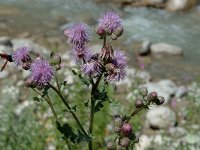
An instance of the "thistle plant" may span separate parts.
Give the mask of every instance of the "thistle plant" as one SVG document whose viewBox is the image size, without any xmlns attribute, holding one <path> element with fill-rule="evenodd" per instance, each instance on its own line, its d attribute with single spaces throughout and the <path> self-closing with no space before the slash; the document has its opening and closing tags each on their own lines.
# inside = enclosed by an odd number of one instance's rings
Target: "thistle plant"
<svg viewBox="0 0 200 150">
<path fill-rule="evenodd" d="M 98 52 L 94 53 L 89 47 L 88 43 L 90 42 L 90 27 L 86 24 L 82 22 L 78 22 L 74 23 L 63 31 L 67 39 L 66 43 L 70 45 L 71 49 L 71 54 L 74 62 L 76 63 L 77 67 L 71 70 L 76 77 L 90 90 L 90 96 L 89 101 L 86 106 L 89 110 L 89 117 L 88 124 L 82 123 L 80 118 L 78 118 L 78 114 L 70 104 L 66 96 L 63 91 L 63 87 L 67 88 L 67 81 L 58 81 L 57 72 L 62 69 L 68 69 L 61 67 L 62 59 L 59 55 L 52 53 L 48 59 L 41 57 L 34 58 L 29 55 L 31 48 L 23 46 L 11 54 L 12 58 L 10 62 L 14 62 L 18 66 L 30 72 L 30 76 L 25 81 L 25 86 L 34 91 L 37 95 L 33 100 L 45 100 L 49 106 L 55 118 L 58 131 L 60 132 L 67 144 L 69 149 L 71 149 L 69 143 L 70 142 L 77 144 L 84 142 L 88 143 L 88 149 L 93 150 L 93 141 L 95 138 L 93 131 L 93 127 L 95 123 L 95 113 L 101 113 L 101 108 L 104 107 L 103 103 L 106 102 L 112 103 L 112 98 L 108 97 L 107 87 L 113 82 L 118 82 L 122 80 L 126 77 L 126 72 L 128 59 L 124 51 L 115 48 L 110 44 L 118 39 L 123 33 L 123 29 L 120 17 L 115 11 L 107 11 L 100 17 L 96 26 L 95 31 L 102 43 L 102 49 Z M 128 122 L 143 109 L 147 109 L 150 105 L 155 104 L 160 105 L 164 102 L 164 98 L 160 96 L 155 92 L 148 93 L 147 88 L 141 88 L 140 92 L 140 96 L 135 102 L 135 110 L 129 114 L 128 111 L 126 115 L 114 114 L 113 123 L 114 134 L 116 134 L 116 138 L 111 141 L 107 144 L 107 149 L 110 150 L 129 149 L 133 148 L 135 143 L 139 142 L 139 138 L 135 135 L 133 126 Z M 59 116 L 52 103 L 52 99 L 49 92 L 54 92 L 59 98 L 73 118 L 78 126 L 74 127 L 71 127 L 69 122 L 63 121 Z"/>
</svg>

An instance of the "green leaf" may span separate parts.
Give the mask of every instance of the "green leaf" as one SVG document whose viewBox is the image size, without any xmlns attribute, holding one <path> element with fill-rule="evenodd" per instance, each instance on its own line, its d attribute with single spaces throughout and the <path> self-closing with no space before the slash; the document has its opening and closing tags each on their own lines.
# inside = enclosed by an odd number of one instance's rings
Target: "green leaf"
<svg viewBox="0 0 200 150">
<path fill-rule="evenodd" d="M 108 101 L 109 103 L 109 98 L 106 91 L 104 87 L 101 89 L 96 91 L 94 95 L 95 103 L 95 109 L 94 107 L 95 113 L 99 111 L 104 107 L 103 102 L 104 102 Z"/>
<path fill-rule="evenodd" d="M 90 138 L 89 136 L 84 134 L 79 130 L 77 132 L 76 134 L 74 131 L 73 131 L 71 126 L 70 126 L 66 123 L 63 125 L 61 125 L 58 121 L 57 123 L 57 128 L 60 132 L 61 133 L 62 133 L 64 137 L 62 138 L 66 139 L 70 139 L 73 143 L 79 143 L 83 141 L 87 141 L 87 142 L 91 140 L 91 136 Z"/>
<path fill-rule="evenodd" d="M 42 98 L 36 97 L 31 98 L 35 101 L 40 102 L 42 100 L 40 99 Z"/>
</svg>

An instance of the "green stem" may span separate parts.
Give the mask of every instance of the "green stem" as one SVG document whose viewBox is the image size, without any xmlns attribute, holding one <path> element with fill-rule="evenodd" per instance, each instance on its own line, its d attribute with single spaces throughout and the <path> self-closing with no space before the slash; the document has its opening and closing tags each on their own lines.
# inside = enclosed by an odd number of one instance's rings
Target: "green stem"
<svg viewBox="0 0 200 150">
<path fill-rule="evenodd" d="M 58 92 L 60 91 L 55 87 L 53 85 L 49 84 L 50 88 L 55 91 L 62 101 L 72 115 L 80 128 L 85 135 L 87 135 L 86 131 L 84 129 L 79 120 L 73 111 L 71 111 L 71 107 L 70 107 L 65 99 L 61 93 L 62 92 Z"/>
<path fill-rule="evenodd" d="M 51 110 L 53 114 L 56 119 L 56 121 L 58 121 L 58 117 L 56 112 L 50 100 L 50 98 L 48 94 L 47 94 L 46 98 L 44 98 L 47 103 L 50 107 Z M 32 90 L 41 96 L 43 95 L 38 91 L 36 89 L 32 88 Z"/>
<path fill-rule="evenodd" d="M 49 95 L 47 94 L 46 98 L 47 97 L 46 99 L 45 99 L 49 106 L 50 106 L 50 110 L 51 109 L 53 114 L 57 121 L 58 121 L 58 118 L 57 113 L 56 113 L 54 108 L 51 102 Z"/>
<path fill-rule="evenodd" d="M 95 86 L 93 83 L 91 93 L 91 99 L 90 114 L 89 129 L 89 134 L 91 135 L 93 131 L 93 126 L 94 114 L 95 100 L 94 96 L 95 90 Z M 90 140 L 88 145 L 89 149 L 90 150 L 92 150 L 92 142 L 93 142 L 91 138 L 91 142 Z"/>
</svg>

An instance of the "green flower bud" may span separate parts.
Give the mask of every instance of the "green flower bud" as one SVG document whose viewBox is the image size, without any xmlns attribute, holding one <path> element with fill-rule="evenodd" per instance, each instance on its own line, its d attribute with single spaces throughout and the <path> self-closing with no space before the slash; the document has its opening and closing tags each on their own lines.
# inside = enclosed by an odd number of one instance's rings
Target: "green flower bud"
<svg viewBox="0 0 200 150">
<path fill-rule="evenodd" d="M 110 150 L 115 150 L 116 148 L 116 144 L 112 142 L 109 142 L 107 145 L 107 149 Z"/>
<path fill-rule="evenodd" d="M 27 78 L 25 81 L 25 86 L 31 88 L 35 88 L 36 87 L 36 83 L 30 78 Z"/>
<path fill-rule="evenodd" d="M 118 127 L 121 128 L 123 124 L 123 121 L 121 117 L 120 116 L 116 116 L 113 121 L 114 127 Z"/>
<path fill-rule="evenodd" d="M 148 89 L 146 87 L 142 87 L 141 89 L 140 87 L 140 92 L 143 97 L 147 96 L 148 93 Z"/>
<path fill-rule="evenodd" d="M 154 102 L 158 105 L 159 105 L 163 104 L 165 100 L 163 96 L 158 96 L 156 101 Z"/>
<path fill-rule="evenodd" d="M 155 102 L 157 99 L 157 92 L 154 91 L 154 92 L 149 93 L 147 97 L 147 100 L 153 102 Z"/>
<path fill-rule="evenodd" d="M 123 28 L 122 27 L 118 27 L 114 30 L 114 34 L 118 37 L 120 37 L 123 33 Z"/>
<path fill-rule="evenodd" d="M 61 69 L 61 65 L 56 65 L 54 66 L 56 70 L 57 71 Z"/>
<path fill-rule="evenodd" d="M 60 65 L 61 63 L 61 57 L 59 55 L 52 53 L 50 59 L 50 64 L 53 65 Z"/>
<path fill-rule="evenodd" d="M 143 107 L 144 103 L 143 105 L 143 100 L 141 99 L 136 99 L 135 103 L 135 107 L 138 108 L 139 108 Z"/>
<path fill-rule="evenodd" d="M 127 137 L 125 137 L 120 140 L 120 145 L 123 147 L 128 148 L 128 146 L 129 146 L 131 142 L 129 138 Z"/>
<path fill-rule="evenodd" d="M 112 32 L 111 37 L 112 40 L 116 40 L 118 37 L 114 32 L 113 34 Z"/>
</svg>

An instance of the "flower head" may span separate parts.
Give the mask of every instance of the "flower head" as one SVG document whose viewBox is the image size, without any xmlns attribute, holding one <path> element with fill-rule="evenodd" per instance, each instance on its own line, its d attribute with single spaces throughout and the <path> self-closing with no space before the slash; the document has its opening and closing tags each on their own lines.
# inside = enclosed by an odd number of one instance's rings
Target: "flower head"
<svg viewBox="0 0 200 150">
<path fill-rule="evenodd" d="M 126 75 L 126 71 L 127 61 L 128 60 L 124 53 L 125 52 L 123 52 L 119 50 L 115 50 L 113 55 L 114 55 L 113 59 L 112 59 L 111 63 L 110 63 L 106 65 L 110 65 L 106 68 L 108 72 L 107 79 L 107 80 L 112 81 L 110 80 L 117 81 L 119 82 L 119 81 L 124 79 Z"/>
<path fill-rule="evenodd" d="M 64 34 L 68 37 L 68 41 L 69 45 L 71 43 L 73 45 L 83 45 L 88 42 L 90 38 L 89 27 L 88 25 L 82 22 L 77 22 L 79 23 L 75 23 L 70 27 L 64 31 Z"/>
<path fill-rule="evenodd" d="M 85 46 L 83 47 L 79 46 L 81 47 L 78 46 L 76 48 L 75 46 L 72 50 L 72 56 L 74 60 L 77 64 L 81 64 L 85 61 L 86 61 L 91 57 L 91 53 L 89 49 L 86 47 Z"/>
<path fill-rule="evenodd" d="M 100 28 L 105 30 L 106 31 L 111 33 L 114 32 L 115 29 L 122 26 L 121 24 L 121 20 L 119 16 L 116 12 L 112 11 L 108 11 L 106 12 L 102 15 L 98 21 L 98 25 Z"/>
<path fill-rule="evenodd" d="M 92 75 L 99 75 L 100 74 L 102 70 L 102 66 L 100 62 L 98 60 L 98 56 L 97 58 L 94 56 L 89 59 L 89 60 L 86 64 L 82 65 L 82 72 L 87 75 L 89 76 Z"/>
<path fill-rule="evenodd" d="M 125 67 L 127 64 L 128 59 L 123 51 L 122 51 L 118 49 L 119 50 L 115 50 L 114 53 L 114 58 L 112 63 L 118 67 L 120 68 L 121 67 Z"/>
<path fill-rule="evenodd" d="M 24 63 L 32 61 L 31 60 L 31 58 L 28 54 L 30 50 L 30 48 L 26 46 L 24 46 L 20 48 L 13 52 L 12 57 L 13 61 L 18 65 L 22 65 Z"/>
<path fill-rule="evenodd" d="M 53 67 L 49 64 L 47 60 L 40 58 L 41 59 L 37 59 L 32 63 L 31 68 L 31 73 L 32 73 L 30 77 L 30 79 L 36 83 L 38 85 L 36 86 L 41 86 L 45 85 L 49 82 L 50 82 L 54 75 L 54 71 Z"/>
<path fill-rule="evenodd" d="M 126 136 L 128 136 L 132 134 L 132 126 L 128 123 L 124 123 L 121 129 L 122 134 Z"/>
</svg>

